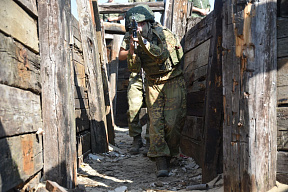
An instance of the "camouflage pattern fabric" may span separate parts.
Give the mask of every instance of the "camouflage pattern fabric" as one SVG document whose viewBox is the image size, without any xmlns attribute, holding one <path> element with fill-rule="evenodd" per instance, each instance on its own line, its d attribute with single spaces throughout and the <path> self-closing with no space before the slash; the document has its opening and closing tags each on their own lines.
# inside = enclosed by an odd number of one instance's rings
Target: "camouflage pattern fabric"
<svg viewBox="0 0 288 192">
<path fill-rule="evenodd" d="M 129 110 L 128 111 L 128 117 L 129 135 L 130 137 L 134 137 L 138 135 L 141 135 L 142 131 L 142 126 L 141 126 L 139 117 L 140 111 L 144 101 L 143 94 L 143 90 L 142 79 L 139 73 L 133 73 L 133 71 L 130 75 L 129 79 L 129 83 L 127 93 Z M 149 124 L 149 119 L 147 122 L 147 126 L 145 138 L 146 140 L 149 139 L 149 128 L 148 130 Z"/>
<path fill-rule="evenodd" d="M 206 9 L 211 7 L 209 1 L 210 0 L 188 0 L 193 3 L 193 6 L 201 9 Z M 192 15 L 192 17 L 206 17 L 197 12 L 193 12 Z"/>
<path fill-rule="evenodd" d="M 147 155 L 148 157 L 152 157 L 171 156 L 171 157 L 179 155 L 179 148 L 181 133 L 186 117 L 186 95 L 185 82 L 183 76 L 179 76 L 165 82 L 158 84 L 148 81 L 147 96 L 147 101 L 146 99 L 150 120 L 150 127 L 149 131 L 150 137 L 150 148 Z"/>
</svg>

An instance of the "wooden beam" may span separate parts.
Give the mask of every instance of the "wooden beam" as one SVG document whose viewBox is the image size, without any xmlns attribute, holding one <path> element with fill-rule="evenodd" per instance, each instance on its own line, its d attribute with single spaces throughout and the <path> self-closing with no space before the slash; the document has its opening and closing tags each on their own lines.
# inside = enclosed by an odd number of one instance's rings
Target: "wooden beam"
<svg viewBox="0 0 288 192">
<path fill-rule="evenodd" d="M 205 103 L 205 110 L 204 135 L 203 156 L 202 179 L 202 183 L 207 183 L 212 180 L 220 173 L 222 173 L 223 146 L 222 144 L 223 120 L 222 116 L 223 112 L 223 98 L 222 75 L 222 9 L 222 1 L 217 1 L 215 4 L 215 9 L 212 15 L 212 21 L 211 32 L 212 38 L 210 39 L 209 60 L 208 65 L 206 82 Z M 206 17 L 205 19 L 210 19 Z"/>
<path fill-rule="evenodd" d="M 232 0 L 224 1 L 223 8 L 223 32 L 222 45 L 223 49 L 222 56 L 223 60 L 222 64 L 223 78 L 223 104 L 224 108 L 223 133 L 223 151 L 224 191 L 232 191 L 236 192 L 245 191 L 269 191 L 276 183 L 277 132 L 276 109 L 277 98 L 276 94 L 277 78 L 277 41 L 276 37 L 277 31 L 276 21 L 277 15 L 277 10 L 276 1 L 272 0 L 263 0 L 243 5 L 238 4 Z"/>
<path fill-rule="evenodd" d="M 125 34 L 126 30 L 124 25 L 116 23 L 107 22 L 103 22 L 103 26 L 104 26 L 105 33 L 120 34 Z"/>
<path fill-rule="evenodd" d="M 121 4 L 117 3 L 107 3 L 99 4 L 99 12 L 100 14 L 111 13 L 124 13 L 130 9 L 130 8 L 134 7 L 139 4 L 145 4 L 149 6 L 152 10 L 154 12 L 164 12 L 164 1 L 160 2 L 145 2 L 129 3 L 125 3 Z M 94 2 L 97 0 L 93 0 Z"/>
<path fill-rule="evenodd" d="M 84 60 L 85 67 L 85 71 L 88 80 L 87 85 L 88 89 L 89 109 L 90 114 L 91 132 L 91 147 L 92 153 L 102 153 L 108 151 L 108 136 L 106 116 L 105 109 L 105 104 L 101 66 L 99 52 L 98 41 L 96 33 L 96 26 L 93 19 L 92 2 L 84 0 L 77 0 L 77 7 L 79 18 L 79 26 L 81 34 L 82 43 Z"/>
<path fill-rule="evenodd" d="M 105 108 L 106 113 L 107 129 L 108 139 L 110 144 L 115 145 L 115 139 L 114 141 L 115 136 L 114 127 L 115 126 L 114 122 L 113 107 L 111 98 L 110 93 L 110 87 L 108 77 L 107 67 L 108 63 L 106 45 L 105 40 L 104 33 L 105 32 L 101 33 L 101 25 L 99 12 L 98 7 L 98 3 L 94 1 L 93 6 L 94 18 L 96 26 L 96 33 L 97 41 L 99 49 L 101 67 L 101 71 L 103 80 L 103 84 L 104 94 L 105 104 L 106 110 Z M 103 38 L 102 36 L 103 33 Z"/>
<path fill-rule="evenodd" d="M 76 169 L 77 165 L 76 142 L 76 132 L 74 108 L 74 74 L 72 62 L 70 46 L 69 47 L 71 27 L 70 25 L 71 17 L 70 1 L 52 0 L 48 2 L 45 0 L 38 0 L 39 32 L 41 59 L 41 65 L 42 91 L 42 113 L 44 132 L 44 175 L 45 179 L 49 179 L 54 181 L 69 189 L 75 187 L 77 175 Z"/>
</svg>

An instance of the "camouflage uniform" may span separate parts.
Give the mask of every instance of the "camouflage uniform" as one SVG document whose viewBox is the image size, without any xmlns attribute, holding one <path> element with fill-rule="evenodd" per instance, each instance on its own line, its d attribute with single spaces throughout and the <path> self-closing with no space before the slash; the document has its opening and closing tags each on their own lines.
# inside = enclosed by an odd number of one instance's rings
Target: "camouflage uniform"
<svg viewBox="0 0 288 192">
<path fill-rule="evenodd" d="M 127 91 L 128 105 L 129 106 L 128 115 L 129 136 L 132 137 L 141 136 L 142 131 L 142 127 L 140 123 L 140 120 L 139 115 L 142 107 L 144 103 L 143 91 L 143 85 L 142 78 L 140 74 L 140 67 L 136 69 L 132 69 L 132 68 L 128 66 L 128 68 L 130 72 L 129 83 Z M 128 51 L 129 48 L 129 33 L 127 32 L 122 42 L 121 47 Z M 149 119 L 148 117 L 147 123 L 147 127 L 145 137 L 146 141 L 150 142 L 149 141 Z M 144 81 L 146 81 L 145 78 Z"/>
<path fill-rule="evenodd" d="M 205 9 L 209 8 L 210 10 L 210 5 L 209 0 L 188 0 L 193 3 L 193 7 L 196 7 L 201 9 Z M 200 17 L 202 18 L 206 16 L 199 14 L 201 13 L 196 12 L 193 12 L 192 15 L 192 17 Z"/>
<path fill-rule="evenodd" d="M 185 84 L 181 68 L 179 64 L 180 60 L 179 55 L 183 54 L 183 51 L 177 39 L 170 30 L 169 30 L 157 23 L 153 23 L 152 26 L 152 33 L 147 38 L 146 49 L 144 48 L 143 43 L 139 42 L 135 59 L 128 53 L 128 65 L 134 65 L 136 70 L 140 66 L 144 69 L 148 83 L 147 84 L 146 93 L 147 97 L 146 102 L 148 110 L 150 121 L 149 136 L 150 134 L 150 148 L 148 154 L 149 157 L 167 157 L 176 156 L 179 152 L 179 147 L 181 132 L 186 116 L 186 91 Z M 126 34 L 124 38 L 129 43 L 129 38 Z M 141 39 L 138 35 L 138 39 L 141 40 Z"/>
</svg>

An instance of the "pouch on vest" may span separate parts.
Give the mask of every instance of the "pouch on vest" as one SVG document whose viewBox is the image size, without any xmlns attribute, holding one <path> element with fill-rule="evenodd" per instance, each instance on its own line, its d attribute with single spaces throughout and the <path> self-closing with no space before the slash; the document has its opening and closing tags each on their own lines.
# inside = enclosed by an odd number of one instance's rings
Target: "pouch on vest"
<svg viewBox="0 0 288 192">
<path fill-rule="evenodd" d="M 172 61 L 173 65 L 176 65 L 181 62 L 181 60 L 183 56 L 184 55 L 183 50 L 179 41 L 176 35 L 174 35 L 176 42 L 175 47 L 174 45 L 174 50 L 170 53 L 170 57 Z"/>
<path fill-rule="evenodd" d="M 136 73 L 140 72 L 141 67 L 141 63 L 140 58 L 135 55 L 137 54 L 130 55 L 132 54 L 128 54 L 127 59 L 128 70 L 131 72 L 135 72 Z"/>
</svg>

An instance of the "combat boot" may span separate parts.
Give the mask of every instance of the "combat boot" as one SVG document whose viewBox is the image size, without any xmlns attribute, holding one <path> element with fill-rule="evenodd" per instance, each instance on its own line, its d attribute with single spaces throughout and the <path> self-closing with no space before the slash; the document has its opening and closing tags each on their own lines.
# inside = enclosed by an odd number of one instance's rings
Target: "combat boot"
<svg viewBox="0 0 288 192">
<path fill-rule="evenodd" d="M 133 141 L 132 146 L 129 152 L 130 152 L 130 154 L 134 155 L 139 154 L 139 152 L 140 148 L 144 145 L 143 144 L 142 140 L 141 135 L 139 135 L 134 137 L 133 136 Z"/>
<path fill-rule="evenodd" d="M 146 156 L 147 156 L 148 150 L 149 152 L 150 144 L 150 140 L 148 139 L 146 139 L 146 143 L 145 147 L 143 151 L 143 155 Z"/>
<path fill-rule="evenodd" d="M 167 177 L 169 175 L 167 163 L 166 157 L 156 157 L 157 174 L 157 177 Z"/>
</svg>

